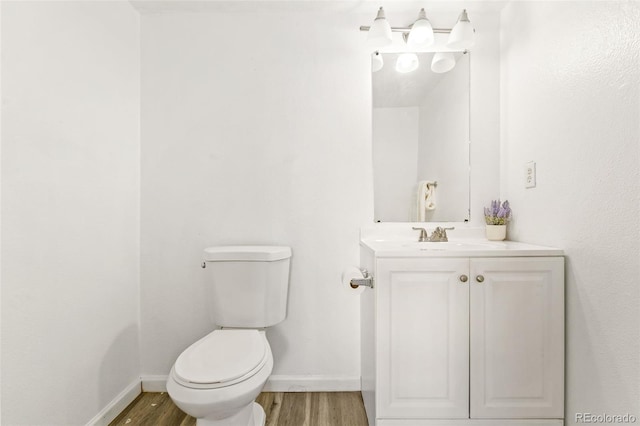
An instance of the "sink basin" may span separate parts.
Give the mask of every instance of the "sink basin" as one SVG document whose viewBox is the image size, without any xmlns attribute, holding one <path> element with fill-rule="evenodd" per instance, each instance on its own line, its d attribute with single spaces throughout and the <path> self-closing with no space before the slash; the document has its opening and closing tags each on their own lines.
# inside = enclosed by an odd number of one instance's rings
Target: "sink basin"
<svg viewBox="0 0 640 426">
<path fill-rule="evenodd" d="M 422 250 L 483 250 L 504 248 L 504 244 L 484 242 L 460 242 L 451 241 L 447 242 L 413 242 L 404 244 L 404 247 Z"/>
</svg>

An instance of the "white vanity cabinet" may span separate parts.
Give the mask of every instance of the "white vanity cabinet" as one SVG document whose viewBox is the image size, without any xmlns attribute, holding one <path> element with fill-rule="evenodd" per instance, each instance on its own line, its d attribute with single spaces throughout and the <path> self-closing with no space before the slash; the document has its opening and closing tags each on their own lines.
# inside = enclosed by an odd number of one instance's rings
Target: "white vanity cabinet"
<svg viewBox="0 0 640 426">
<path fill-rule="evenodd" d="M 516 257 L 426 257 L 378 256 L 373 253 L 362 258 L 374 275 L 375 288 L 362 298 L 363 322 L 362 388 L 370 424 L 381 426 L 437 426 L 483 425 L 508 426 L 561 425 L 564 414 L 564 258 L 560 256 Z"/>
<path fill-rule="evenodd" d="M 402 418 L 468 418 L 469 411 L 469 283 L 461 283 L 458 277 L 469 274 L 469 259 L 379 259 L 376 264 L 375 287 L 377 306 L 376 324 L 377 384 L 376 400 L 377 404 L 377 417 L 381 419 Z"/>
<path fill-rule="evenodd" d="M 488 258 L 470 259 L 470 308 L 469 312 L 470 334 L 470 417 L 475 418 L 553 418 L 562 419 L 564 415 L 564 257 L 533 258 Z"/>
</svg>

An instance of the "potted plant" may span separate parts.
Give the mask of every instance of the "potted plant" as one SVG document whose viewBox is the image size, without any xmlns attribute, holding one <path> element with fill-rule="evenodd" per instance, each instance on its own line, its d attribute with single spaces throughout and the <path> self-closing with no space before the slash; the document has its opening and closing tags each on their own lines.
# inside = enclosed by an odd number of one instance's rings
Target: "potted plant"
<svg viewBox="0 0 640 426">
<path fill-rule="evenodd" d="M 511 209 L 507 200 L 502 203 L 498 200 L 493 200 L 491 203 L 491 207 L 484 207 L 484 213 L 486 225 L 486 236 L 488 240 L 499 241 L 506 239 L 506 226 L 511 217 Z"/>
</svg>

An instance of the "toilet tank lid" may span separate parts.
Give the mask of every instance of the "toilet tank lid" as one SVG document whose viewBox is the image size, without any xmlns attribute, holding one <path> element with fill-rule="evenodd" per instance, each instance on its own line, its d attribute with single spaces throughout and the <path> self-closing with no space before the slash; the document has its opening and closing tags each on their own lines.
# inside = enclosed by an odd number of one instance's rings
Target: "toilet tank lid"
<svg viewBox="0 0 640 426">
<path fill-rule="evenodd" d="M 290 247 L 284 246 L 256 246 L 219 246 L 206 248 L 204 251 L 204 260 L 213 262 L 218 261 L 274 261 L 291 258 L 291 251 Z"/>
</svg>

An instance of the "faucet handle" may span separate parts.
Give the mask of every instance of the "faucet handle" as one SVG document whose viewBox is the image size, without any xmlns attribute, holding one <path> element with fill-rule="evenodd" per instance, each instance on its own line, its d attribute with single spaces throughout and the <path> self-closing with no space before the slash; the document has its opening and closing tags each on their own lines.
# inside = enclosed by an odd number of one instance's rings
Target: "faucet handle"
<svg viewBox="0 0 640 426">
<path fill-rule="evenodd" d="M 427 231 L 425 228 L 419 227 L 412 227 L 413 230 L 420 230 L 419 242 L 423 242 L 428 241 L 428 236 Z"/>
<path fill-rule="evenodd" d="M 441 229 L 441 237 L 443 242 L 448 242 L 448 237 L 446 231 L 449 230 L 453 230 L 456 228 L 454 227 L 447 227 L 443 228 L 439 228 Z"/>
</svg>

